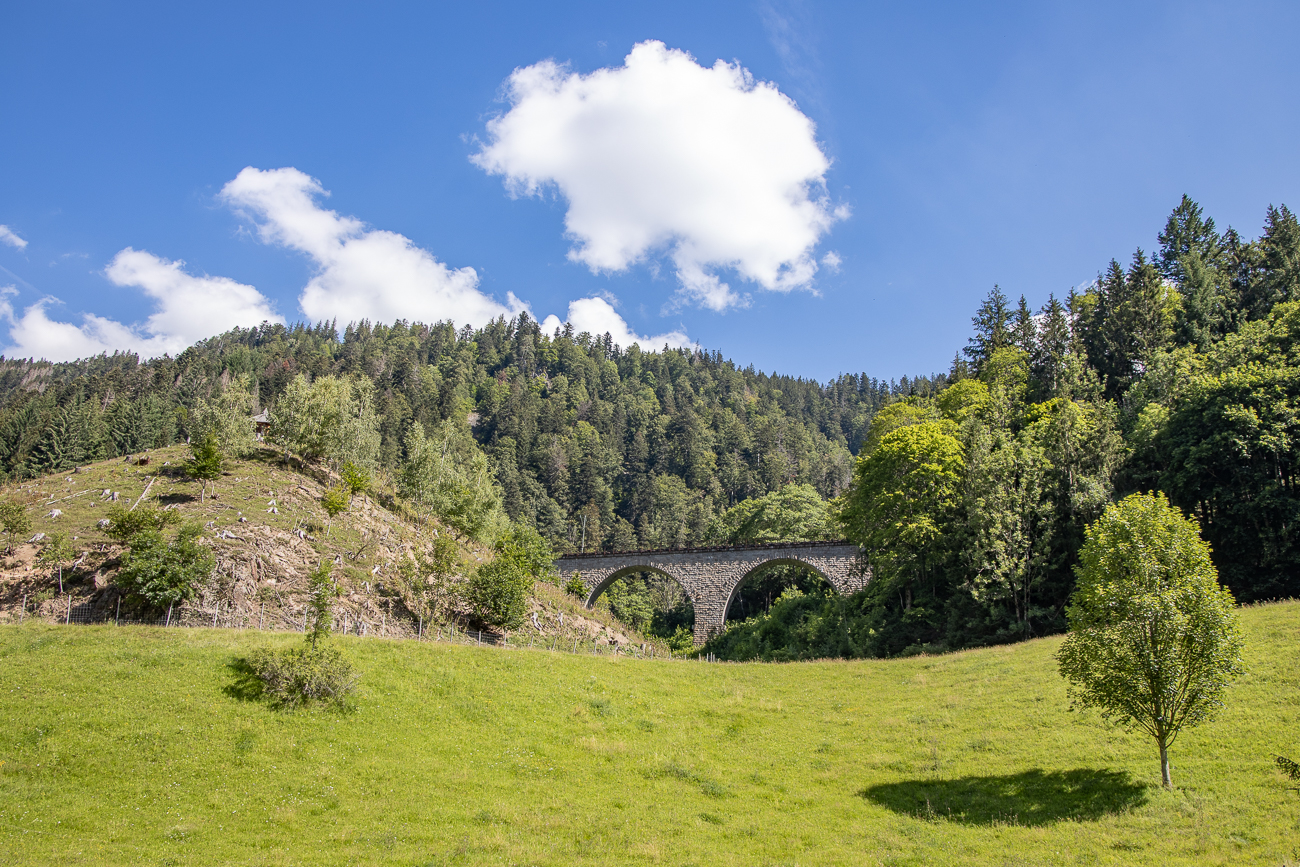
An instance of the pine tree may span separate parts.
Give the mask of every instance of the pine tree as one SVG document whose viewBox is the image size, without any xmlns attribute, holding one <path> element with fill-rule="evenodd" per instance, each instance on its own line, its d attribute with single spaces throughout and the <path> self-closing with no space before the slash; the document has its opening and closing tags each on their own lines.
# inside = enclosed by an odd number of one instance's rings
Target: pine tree
<svg viewBox="0 0 1300 867">
<path fill-rule="evenodd" d="M 965 354 L 974 364 L 977 369 L 998 349 L 1005 347 L 1013 341 L 1010 326 L 1012 316 L 1008 299 L 996 284 L 981 304 L 972 320 L 975 331 L 965 350 Z"/>
<path fill-rule="evenodd" d="M 67 409 L 55 411 L 31 454 L 30 465 L 33 471 L 38 474 L 53 473 L 70 466 L 67 455 L 71 435 L 69 428 L 69 413 Z"/>
<path fill-rule="evenodd" d="M 1039 315 L 1041 323 L 1037 344 L 1031 358 L 1031 377 L 1044 396 L 1056 396 L 1062 384 L 1062 370 L 1066 354 L 1071 350 L 1072 337 L 1067 310 L 1053 294 L 1041 309 Z"/>
<path fill-rule="evenodd" d="M 1223 242 L 1216 231 L 1213 219 L 1204 217 L 1200 206 L 1184 193 L 1179 204 L 1169 216 L 1165 228 L 1158 236 L 1160 251 L 1156 263 L 1161 275 L 1181 286 L 1187 278 L 1187 259 L 1191 256 L 1197 257 L 1203 265 L 1216 268 L 1223 251 Z"/>
</svg>

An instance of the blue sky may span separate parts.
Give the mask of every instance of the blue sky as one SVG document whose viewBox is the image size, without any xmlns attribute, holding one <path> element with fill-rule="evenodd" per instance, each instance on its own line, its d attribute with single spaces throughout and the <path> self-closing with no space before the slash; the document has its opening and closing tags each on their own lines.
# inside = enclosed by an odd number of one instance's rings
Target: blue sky
<svg viewBox="0 0 1300 867">
<path fill-rule="evenodd" d="M 1268 204 L 1300 204 L 1300 58 L 1294 49 L 1300 6 L 1278 3 L 1197 4 L 713 3 L 227 4 L 8 4 L 0 34 L 0 226 L 0 287 L 7 287 L 6 352 L 54 356 L 111 345 L 166 352 L 228 322 L 313 314 L 477 318 L 518 310 L 716 349 L 743 364 L 823 379 L 851 370 L 885 378 L 945 369 L 968 335 L 972 311 L 994 282 L 1037 305 L 1091 279 L 1109 261 L 1152 246 L 1165 217 L 1186 191 L 1220 223 L 1256 237 Z"/>
</svg>

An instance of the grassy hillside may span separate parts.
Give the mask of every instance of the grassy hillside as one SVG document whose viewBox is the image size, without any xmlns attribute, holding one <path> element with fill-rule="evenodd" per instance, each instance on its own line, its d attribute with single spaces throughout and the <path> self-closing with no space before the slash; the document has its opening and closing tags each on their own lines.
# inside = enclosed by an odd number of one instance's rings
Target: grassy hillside
<svg viewBox="0 0 1300 867">
<path fill-rule="evenodd" d="M 1249 673 L 1234 687 L 1222 718 L 1182 736 L 1174 751 L 1175 793 L 1159 790 L 1155 751 L 1145 739 L 1101 726 L 1093 714 L 1071 714 L 1052 659 L 1059 638 L 930 658 L 774 665 L 641 660 L 353 638 L 340 639 L 364 675 L 355 713 L 279 713 L 243 696 L 232 662 L 255 646 L 291 644 L 296 637 L 233 631 L 28 625 L 0 627 L 0 863 L 13 864 L 950 864 L 1290 864 L 1300 859 L 1300 798 L 1272 768 L 1272 753 L 1297 754 L 1300 605 L 1287 603 L 1244 610 Z"/>
<path fill-rule="evenodd" d="M 20 539 L 12 556 L 0 558 L 0 622 L 35 615 L 62 622 L 70 604 L 76 618 L 95 619 L 118 614 L 118 594 L 112 582 L 122 551 L 97 525 L 114 501 L 126 507 L 138 503 L 177 510 L 184 521 L 196 521 L 205 527 L 203 538 L 216 554 L 217 568 L 194 602 L 175 614 L 187 622 L 247 626 L 289 630 L 302 628 L 307 573 L 320 562 L 335 563 L 334 576 L 343 591 L 335 612 L 336 627 L 368 635 L 414 637 L 420 612 L 402 568 L 415 552 L 428 547 L 436 533 L 451 532 L 434 521 L 422 525 L 405 512 L 384 480 L 376 480 L 372 495 L 357 495 L 347 511 L 331 523 L 319 501 L 329 478 L 321 468 L 282 463 L 279 452 L 266 447 L 246 459 L 229 461 L 228 471 L 204 497 L 199 482 L 186 479 L 180 471 L 190 449 L 177 445 L 10 485 L 0 493 L 25 504 L 33 522 L 32 533 L 66 532 L 78 554 L 77 565 L 64 569 L 64 596 L 53 571 L 35 564 L 37 546 Z M 553 586 L 538 584 L 531 605 L 545 639 L 563 642 L 639 643 L 647 640 L 610 616 L 606 606 L 592 613 Z M 444 597 L 433 612 L 437 621 L 466 630 L 480 626 L 453 594 Z M 458 538 L 462 575 L 491 555 L 486 547 Z M 129 604 L 119 612 L 127 619 L 158 614 L 133 610 Z M 524 628 L 535 635 L 539 630 L 530 623 Z"/>
</svg>

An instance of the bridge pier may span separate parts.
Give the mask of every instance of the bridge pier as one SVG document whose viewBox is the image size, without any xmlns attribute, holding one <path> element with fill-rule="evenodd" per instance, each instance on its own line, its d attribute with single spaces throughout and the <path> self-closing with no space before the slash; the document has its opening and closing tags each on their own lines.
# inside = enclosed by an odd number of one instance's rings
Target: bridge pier
<svg viewBox="0 0 1300 867">
<path fill-rule="evenodd" d="M 562 577 L 578 573 L 587 589 L 586 605 L 590 609 L 609 584 L 625 575 L 641 572 L 656 572 L 677 581 L 691 600 L 695 609 L 694 640 L 697 647 L 723 630 L 728 606 L 737 588 L 749 574 L 767 565 L 785 563 L 807 566 L 817 572 L 839 593 L 851 593 L 862 588 L 870 578 L 870 573 L 860 571 L 857 546 L 844 542 L 821 542 L 770 545 L 661 550 L 610 554 L 600 553 L 562 556 L 554 562 Z"/>
</svg>

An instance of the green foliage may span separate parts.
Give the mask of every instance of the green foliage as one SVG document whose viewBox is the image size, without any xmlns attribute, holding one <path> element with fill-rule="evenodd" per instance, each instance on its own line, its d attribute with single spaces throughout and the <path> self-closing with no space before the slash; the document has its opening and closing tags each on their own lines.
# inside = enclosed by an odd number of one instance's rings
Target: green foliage
<svg viewBox="0 0 1300 867">
<path fill-rule="evenodd" d="M 504 521 L 499 490 L 491 474 L 486 456 L 474 441 L 466 425 L 448 419 L 436 428 L 432 436 L 426 436 L 424 426 L 418 422 L 412 424 L 405 442 L 407 456 L 398 479 L 399 491 L 425 514 L 437 517 L 469 538 L 483 540 L 493 535 Z"/>
<path fill-rule="evenodd" d="M 371 484 L 371 474 L 351 461 L 346 461 L 340 471 L 341 481 L 348 494 L 349 498 L 367 491 Z"/>
<path fill-rule="evenodd" d="M 270 441 L 308 460 L 326 460 L 337 467 L 350 463 L 359 468 L 375 467 L 380 453 L 380 421 L 377 414 L 373 382 L 367 378 L 342 378 L 334 376 L 321 376 L 312 381 L 299 373 L 289 383 L 271 410 Z"/>
<path fill-rule="evenodd" d="M 333 519 L 347 510 L 349 505 L 349 494 L 347 488 L 342 485 L 327 487 L 321 495 L 321 504 L 332 524 Z"/>
<path fill-rule="evenodd" d="M 308 576 L 308 591 L 306 637 L 308 645 L 314 649 L 331 634 L 333 623 L 332 613 L 334 601 L 341 594 L 338 586 L 332 579 L 332 567 L 322 562 Z"/>
<path fill-rule="evenodd" d="M 109 506 L 107 517 L 109 524 L 103 531 L 107 536 L 120 544 L 129 545 L 138 534 L 146 530 L 160 532 L 169 526 L 180 524 L 181 516 L 178 511 L 159 509 L 152 505 L 145 504 L 132 510 L 120 505 Z"/>
<path fill-rule="evenodd" d="M 899 428 L 920 424 L 939 421 L 942 416 L 930 400 L 910 399 L 889 404 L 884 407 L 872 418 L 870 428 L 862 447 L 861 454 L 869 454 L 875 451 L 886 436 Z"/>
<path fill-rule="evenodd" d="M 553 565 L 554 557 L 549 545 L 534 529 L 515 524 L 494 545 L 494 559 L 477 567 L 465 586 L 465 597 L 479 619 L 485 623 L 505 629 L 511 629 L 521 625 L 527 612 L 528 594 L 535 580 L 550 580 L 554 574 Z"/>
<path fill-rule="evenodd" d="M 212 440 L 217 451 L 238 457 L 246 456 L 256 448 L 255 426 L 252 420 L 255 413 L 255 400 L 250 390 L 251 378 L 246 374 L 241 374 L 230 381 L 213 400 L 199 399 L 188 416 L 187 425 L 192 443 L 202 443 Z"/>
<path fill-rule="evenodd" d="M 147 527 L 138 530 L 130 538 L 130 549 L 122 556 L 122 564 L 114 580 L 125 593 L 157 611 L 194 598 L 200 584 L 210 576 L 215 565 L 215 558 L 211 551 L 197 541 L 203 530 L 196 522 L 182 526 L 174 539 L 168 539 L 160 530 Z"/>
<path fill-rule="evenodd" d="M 58 569 L 59 593 L 64 593 L 63 584 L 63 564 L 70 560 L 76 555 L 66 532 L 57 531 L 48 534 L 40 543 L 37 558 L 39 564 L 48 567 Z"/>
<path fill-rule="evenodd" d="M 875 581 L 897 585 L 905 595 L 911 593 L 915 582 L 928 579 L 941 555 L 938 548 L 949 513 L 956 507 L 964 464 L 962 447 L 941 422 L 929 422 L 895 430 L 884 437 L 876 451 L 860 457 L 855 468 L 853 487 L 843 502 L 840 517 L 848 536 L 862 546 L 875 572 Z"/>
<path fill-rule="evenodd" d="M 5 533 L 8 553 L 13 553 L 15 538 L 26 535 L 31 530 L 31 519 L 24 505 L 13 499 L 0 499 L 0 532 Z"/>
<path fill-rule="evenodd" d="M 745 500 L 723 513 L 710 534 L 714 540 L 728 544 L 761 544 L 782 542 L 827 540 L 838 538 L 841 531 L 830 506 L 811 485 L 791 484 L 764 496 Z"/>
<path fill-rule="evenodd" d="M 566 582 L 564 586 L 564 590 L 573 597 L 580 599 L 585 600 L 588 594 L 588 590 L 579 573 L 575 571 Z"/>
<path fill-rule="evenodd" d="M 439 535 L 434 539 L 430 549 L 399 561 L 403 600 L 409 610 L 426 619 L 431 618 L 452 596 L 451 578 L 463 567 L 457 545 L 449 535 Z"/>
<path fill-rule="evenodd" d="M 323 642 L 276 651 L 262 649 L 251 654 L 245 662 L 260 683 L 263 695 L 279 708 L 290 709 L 317 702 L 342 710 L 347 708 L 359 680 L 358 673 L 336 644 Z"/>
<path fill-rule="evenodd" d="M 217 435 L 209 430 L 199 442 L 191 444 L 192 456 L 184 463 L 184 472 L 189 478 L 202 481 L 201 503 L 204 499 L 208 484 L 221 477 L 226 465 L 226 460 L 220 448 Z"/>
<path fill-rule="evenodd" d="M 1208 720 L 1222 705 L 1225 688 L 1241 671 L 1241 637 L 1232 594 L 1218 584 L 1208 545 L 1201 539 L 1196 523 L 1184 517 L 1164 496 L 1135 494 L 1110 507 L 1088 531 L 1078 567 L 1079 583 L 1068 610 L 1070 632 L 1057 655 L 1061 673 L 1069 682 L 1071 699 L 1079 706 L 1097 708 L 1103 717 L 1148 733 L 1159 747 L 1164 786 L 1172 786 L 1167 751 L 1182 730 Z"/>
</svg>

